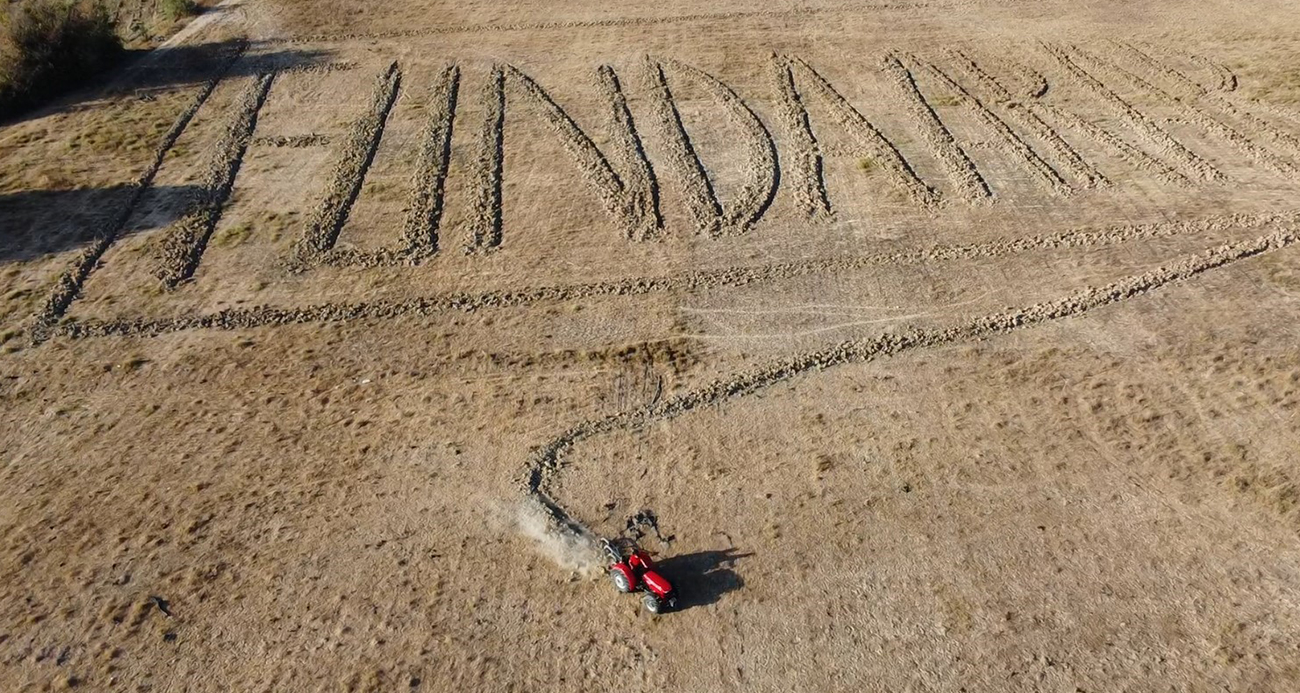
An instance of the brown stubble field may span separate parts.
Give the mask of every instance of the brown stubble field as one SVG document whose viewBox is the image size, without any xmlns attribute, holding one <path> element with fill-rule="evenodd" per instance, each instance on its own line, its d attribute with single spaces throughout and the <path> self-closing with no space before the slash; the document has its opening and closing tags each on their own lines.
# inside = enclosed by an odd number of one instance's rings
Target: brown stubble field
<svg viewBox="0 0 1300 693">
<path fill-rule="evenodd" d="M 1018 2 L 1006 0 L 769 4 L 436 3 L 248 0 L 223 4 L 172 48 L 89 91 L 0 129 L 0 399 L 0 688 L 7 690 L 644 690 L 1291 691 L 1300 686 L 1300 352 L 1300 77 L 1299 8 L 1288 2 Z M 595 539 L 639 534 L 683 592 L 681 611 L 652 617 L 601 577 Z"/>
</svg>

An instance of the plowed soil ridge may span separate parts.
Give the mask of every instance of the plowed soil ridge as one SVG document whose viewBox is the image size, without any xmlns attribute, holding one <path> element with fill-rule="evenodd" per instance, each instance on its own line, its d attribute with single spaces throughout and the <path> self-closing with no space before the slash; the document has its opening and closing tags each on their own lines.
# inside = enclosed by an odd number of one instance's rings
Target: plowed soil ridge
<svg viewBox="0 0 1300 693">
<path fill-rule="evenodd" d="M 393 61 L 379 77 L 366 110 L 352 127 L 350 133 L 340 149 L 331 182 L 302 236 L 296 245 L 289 265 L 292 270 L 302 271 L 314 264 L 321 262 L 337 241 L 364 183 L 366 175 L 378 150 L 388 118 L 400 90 L 401 74 L 397 63 Z"/>
<path fill-rule="evenodd" d="M 910 62 L 919 66 L 960 97 L 982 123 L 998 135 L 1002 144 L 1002 149 L 1014 157 L 1033 174 L 1041 184 L 1058 194 L 1069 194 L 1070 188 L 1062 176 L 1049 164 L 1001 118 L 972 93 L 945 72 L 933 64 L 919 60 L 913 56 L 909 56 Z"/>
<path fill-rule="evenodd" d="M 974 59 L 961 51 L 951 51 L 951 55 L 961 70 L 978 84 L 978 89 L 989 95 L 994 103 L 1000 104 L 1013 120 L 1044 143 L 1061 165 L 1087 189 L 1108 185 L 1109 181 L 1094 165 L 1089 162 L 1054 128 L 1035 112 L 1031 106 L 1021 103 L 992 75 L 983 69 Z M 1030 100 L 1039 98 L 1029 95 Z"/>
<path fill-rule="evenodd" d="M 505 81 L 504 68 L 500 65 L 495 65 L 483 96 L 484 118 L 479 131 L 473 181 L 474 200 L 469 223 L 469 240 L 465 249 L 467 253 L 483 253 L 496 249 L 502 243 L 502 190 L 504 158 Z"/>
<path fill-rule="evenodd" d="M 211 157 L 201 190 L 187 212 L 169 231 L 163 239 L 156 275 L 165 287 L 169 289 L 190 278 L 198 267 L 211 236 L 219 223 L 256 127 L 259 113 L 271 90 L 275 74 L 257 76 L 241 95 L 234 108 L 234 113 Z"/>
<path fill-rule="evenodd" d="M 28 332 L 32 344 L 42 343 L 50 337 L 54 328 L 80 292 L 84 283 L 109 248 L 117 239 L 137 208 L 146 191 L 152 184 L 168 154 L 196 115 L 247 48 L 247 44 L 241 43 L 233 47 L 230 54 L 211 78 L 200 87 L 193 100 L 180 114 L 155 149 L 152 161 L 143 174 L 131 185 L 128 199 L 107 221 L 91 243 L 80 253 L 70 269 L 60 275 L 44 305 L 34 318 Z"/>
<path fill-rule="evenodd" d="M 795 85 L 792 67 L 785 61 L 773 54 L 772 62 L 776 91 L 779 96 L 777 106 L 778 116 L 790 143 L 786 160 L 794 162 L 789 167 L 791 174 L 786 178 L 793 178 L 794 193 L 801 210 L 806 217 L 813 220 L 832 218 L 832 211 L 824 179 L 824 159 L 817 139 L 812 129 L 807 111 Z"/>
<path fill-rule="evenodd" d="M 480 309 L 513 307 L 543 302 L 560 302 L 610 296 L 628 296 L 677 291 L 697 291 L 808 276 L 855 271 L 876 266 L 908 265 L 1003 257 L 1055 249 L 1104 247 L 1158 238 L 1218 231 L 1228 228 L 1252 228 L 1269 224 L 1294 224 L 1300 217 L 1300 211 L 1278 214 L 1231 215 L 1180 221 L 1080 230 L 1001 241 L 962 245 L 943 245 L 899 252 L 699 271 L 656 277 L 637 277 L 623 280 L 472 293 L 458 292 L 398 301 L 381 301 L 357 303 L 326 303 L 294 308 L 264 306 L 224 310 L 204 315 L 163 319 L 135 318 L 111 320 L 74 320 L 60 326 L 59 334 L 76 339 L 111 336 L 152 336 L 194 329 L 228 330 L 324 322 L 394 319 L 415 316 L 427 316 L 450 310 L 472 312 Z"/>
<path fill-rule="evenodd" d="M 1043 44 L 1044 48 L 1084 87 L 1102 100 L 1111 104 L 1132 129 L 1163 154 L 1169 156 L 1180 171 L 1200 179 L 1210 181 L 1223 181 L 1225 177 L 1223 173 L 1190 150 L 1104 83 L 1078 64 L 1077 54 L 1058 46 Z"/>
<path fill-rule="evenodd" d="M 584 525 L 546 492 L 546 487 L 565 466 L 576 445 L 593 437 L 621 430 L 639 430 L 651 423 L 671 419 L 703 407 L 716 405 L 751 394 L 802 375 L 818 372 L 848 363 L 858 363 L 926 348 L 978 340 L 1084 314 L 1101 307 L 1116 305 L 1174 283 L 1190 279 L 1205 272 L 1295 244 L 1300 238 L 1293 221 L 1270 233 L 1245 241 L 1222 245 L 1147 272 L 1098 287 L 1087 287 L 1062 298 L 976 318 L 951 328 L 914 330 L 843 342 L 835 346 L 790 357 L 753 370 L 738 372 L 640 409 L 620 412 L 606 417 L 579 422 L 535 449 L 518 481 L 527 497 L 547 509 L 560 530 L 590 536 Z"/>
<path fill-rule="evenodd" d="M 850 103 L 838 90 L 808 63 L 797 57 L 788 55 L 782 57 L 790 71 L 795 91 L 800 98 L 791 105 L 800 109 L 799 117 L 806 120 L 809 113 L 801 108 L 806 100 L 799 88 L 800 81 L 795 75 L 806 78 L 815 92 L 831 106 L 832 115 L 840 127 L 855 137 L 868 153 L 890 176 L 891 182 L 911 200 L 923 208 L 934 209 L 941 201 L 941 194 L 922 179 L 892 141 L 887 138 L 878 128 Z M 800 175 L 820 176 L 820 168 Z M 825 182 L 818 177 L 816 185 L 824 190 Z"/>
<path fill-rule="evenodd" d="M 987 182 L 921 91 L 910 69 L 902 63 L 899 56 L 892 54 L 883 59 L 883 68 L 891 77 L 904 97 L 909 117 L 944 168 L 952 182 L 959 197 L 970 204 L 990 198 L 993 194 Z"/>
</svg>

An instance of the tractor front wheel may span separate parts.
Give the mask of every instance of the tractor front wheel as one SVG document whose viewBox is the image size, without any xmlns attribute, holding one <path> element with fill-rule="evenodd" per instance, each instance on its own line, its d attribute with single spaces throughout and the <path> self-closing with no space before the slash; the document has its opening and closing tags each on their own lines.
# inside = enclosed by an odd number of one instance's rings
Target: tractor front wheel
<svg viewBox="0 0 1300 693">
<path fill-rule="evenodd" d="M 619 570 L 610 570 L 610 576 L 617 590 L 621 593 L 628 593 L 632 591 L 632 586 L 630 583 L 626 574 Z"/>
<path fill-rule="evenodd" d="M 643 603 L 647 611 L 653 614 L 660 614 L 662 607 L 662 603 L 654 594 L 646 594 L 643 599 Z"/>
</svg>

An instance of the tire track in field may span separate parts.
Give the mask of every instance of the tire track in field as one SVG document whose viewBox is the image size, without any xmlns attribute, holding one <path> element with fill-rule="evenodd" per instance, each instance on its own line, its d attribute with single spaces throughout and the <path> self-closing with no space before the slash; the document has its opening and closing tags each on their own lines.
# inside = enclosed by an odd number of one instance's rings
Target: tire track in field
<svg viewBox="0 0 1300 693">
<path fill-rule="evenodd" d="M 934 64 L 920 60 L 914 56 L 908 56 L 910 62 L 920 67 L 957 95 L 975 113 L 976 117 L 1001 138 L 1003 150 L 1017 159 L 1035 175 L 1039 183 L 1062 195 L 1070 194 L 1071 189 L 1063 177 L 1048 163 L 1003 120 L 967 89 Z"/>
<path fill-rule="evenodd" d="M 1235 129 L 1210 115 L 1200 108 L 1181 97 L 1167 91 L 1105 56 L 1095 55 L 1076 48 L 1074 54 L 1090 62 L 1101 70 L 1117 77 L 1163 101 L 1174 108 L 1185 121 L 1222 140 L 1247 157 L 1280 174 L 1291 176 L 1298 170 L 1294 164 L 1269 151 Z"/>
<path fill-rule="evenodd" d="M 162 239 L 156 275 L 166 289 L 172 289 L 182 282 L 191 278 L 197 269 L 211 237 L 221 219 L 257 124 L 259 114 L 269 95 L 275 76 L 272 72 L 255 77 L 241 95 L 234 107 L 234 113 L 211 156 L 201 190 L 184 215 Z"/>
<path fill-rule="evenodd" d="M 347 220 L 380 145 L 389 116 L 398 96 L 402 75 L 397 63 L 393 61 L 378 79 L 366 110 L 355 123 L 339 150 L 331 182 L 323 198 L 318 204 L 302 236 L 295 245 L 288 263 L 290 271 L 300 272 L 323 261 L 332 249 Z"/>
<path fill-rule="evenodd" d="M 919 130 L 923 140 L 928 143 L 950 178 L 958 195 L 970 204 L 990 199 L 993 194 L 987 183 L 974 164 L 922 93 L 911 70 L 901 61 L 898 54 L 891 53 L 883 60 L 883 69 L 891 78 L 904 96 L 910 118 Z"/>
<path fill-rule="evenodd" d="M 902 266 L 1008 257 L 1045 250 L 1111 247 L 1133 242 L 1241 228 L 1300 223 L 1300 211 L 1279 214 L 1233 215 L 1191 220 L 1078 230 L 987 243 L 937 246 L 887 253 L 694 271 L 679 274 L 555 286 L 440 294 L 407 300 L 351 303 L 325 303 L 293 308 L 266 306 L 228 309 L 208 314 L 163 319 L 135 318 L 72 321 L 62 326 L 58 334 L 77 339 L 112 336 L 153 336 L 195 329 L 233 330 L 315 323 L 426 317 L 449 311 L 474 312 L 481 309 L 508 308 L 542 303 L 677 292 L 690 293 L 801 277 L 850 272 L 881 266 Z"/>
<path fill-rule="evenodd" d="M 863 363 L 912 351 L 981 340 L 1085 314 L 1102 307 L 1118 305 L 1177 282 L 1189 280 L 1208 271 L 1266 253 L 1295 245 L 1300 236 L 1293 224 L 1251 240 L 1222 245 L 1146 272 L 1098 287 L 1088 287 L 1061 298 L 979 317 L 948 328 L 914 329 L 906 332 L 845 341 L 835 346 L 788 357 L 751 370 L 739 371 L 705 385 L 658 401 L 643 408 L 579 422 L 534 448 L 518 481 L 526 497 L 546 509 L 557 530 L 575 534 L 579 540 L 595 540 L 590 531 L 547 492 L 547 486 L 564 469 L 577 444 L 608 433 L 642 430 L 650 424 L 676 418 L 705 407 L 718 406 L 801 376 L 851 363 Z"/>
<path fill-rule="evenodd" d="M 241 43 L 233 47 L 230 54 L 210 79 L 202 85 L 192 101 L 179 115 L 154 151 L 153 159 L 142 175 L 129 186 L 130 192 L 125 203 L 112 214 L 90 244 L 80 252 L 70 268 L 60 275 L 41 309 L 33 318 L 28 332 L 31 343 L 37 345 L 47 340 L 81 291 L 84 284 L 103 256 L 120 235 L 160 170 L 166 157 L 202 107 L 247 49 L 247 43 Z"/>
<path fill-rule="evenodd" d="M 788 69 L 797 101 L 788 105 L 799 110 L 798 117 L 808 122 L 809 115 L 803 108 L 804 98 L 795 74 L 808 80 L 812 90 L 831 106 L 831 112 L 838 125 L 858 141 L 889 175 L 891 182 L 908 198 L 923 208 L 934 209 L 942 202 L 940 193 L 923 180 L 893 143 L 818 72 L 810 65 L 798 57 L 786 55 L 778 58 Z M 805 170 L 798 175 L 814 177 L 817 186 L 824 190 L 826 185 L 817 170 L 809 171 Z"/>
<path fill-rule="evenodd" d="M 1089 162 L 1067 141 L 1035 111 L 1031 104 L 1021 103 L 992 75 L 986 71 L 968 55 L 959 51 L 948 51 L 961 71 L 976 82 L 983 91 L 1004 108 L 1011 118 L 1045 144 L 1062 167 L 1078 180 L 1084 188 L 1106 187 L 1110 183 L 1101 172 Z M 1039 97 L 1027 94 L 1031 101 Z"/>
<path fill-rule="evenodd" d="M 1202 158 L 1188 149 L 1150 119 L 1078 64 L 1073 54 L 1058 46 L 1042 43 L 1042 47 L 1061 64 L 1076 81 L 1098 98 L 1111 104 L 1134 131 L 1154 147 L 1172 159 L 1174 168 L 1203 180 L 1212 181 L 1223 181 L 1225 176 Z"/>
</svg>

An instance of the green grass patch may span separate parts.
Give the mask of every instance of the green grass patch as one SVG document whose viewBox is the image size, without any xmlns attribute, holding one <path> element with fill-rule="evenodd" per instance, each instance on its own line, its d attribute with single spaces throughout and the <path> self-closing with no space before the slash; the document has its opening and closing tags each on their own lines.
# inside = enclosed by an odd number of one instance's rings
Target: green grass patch
<svg viewBox="0 0 1300 693">
<path fill-rule="evenodd" d="M 192 0 L 161 0 L 158 5 L 158 11 L 164 19 L 174 22 L 184 18 L 198 14 L 201 10 L 197 3 Z"/>
</svg>

